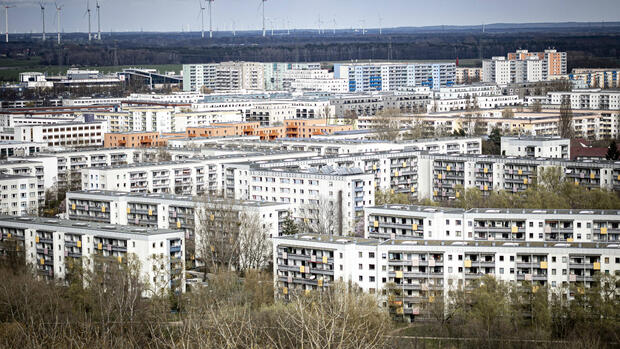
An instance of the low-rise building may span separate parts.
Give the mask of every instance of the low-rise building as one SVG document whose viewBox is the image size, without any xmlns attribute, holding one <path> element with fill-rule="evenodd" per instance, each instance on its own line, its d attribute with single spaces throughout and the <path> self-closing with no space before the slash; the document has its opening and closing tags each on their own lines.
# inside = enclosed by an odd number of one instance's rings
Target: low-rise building
<svg viewBox="0 0 620 349">
<path fill-rule="evenodd" d="M 535 158 L 552 158 L 571 159 L 570 150 L 570 139 L 557 138 L 553 137 L 513 137 L 503 136 L 501 139 L 501 154 L 504 156 L 511 156 Z"/>
</svg>

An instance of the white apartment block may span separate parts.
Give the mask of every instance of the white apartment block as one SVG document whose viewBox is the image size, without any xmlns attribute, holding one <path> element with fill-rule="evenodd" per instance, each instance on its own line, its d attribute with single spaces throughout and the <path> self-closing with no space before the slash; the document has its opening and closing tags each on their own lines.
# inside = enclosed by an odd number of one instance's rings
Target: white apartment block
<svg viewBox="0 0 620 349">
<path fill-rule="evenodd" d="M 587 90 L 574 90 L 570 92 L 551 92 L 547 93 L 547 97 L 543 104 L 560 106 L 564 100 L 569 100 L 572 109 L 607 110 L 615 111 L 620 110 L 620 91 L 614 90 L 589 89 Z"/>
<path fill-rule="evenodd" d="M 417 87 L 426 86 L 436 91 L 441 87 L 452 86 L 455 82 L 455 75 L 456 67 L 455 63 L 380 63 L 338 63 L 334 65 L 334 77 L 348 79 L 349 83 L 349 92 L 391 91 L 406 87 Z"/>
<path fill-rule="evenodd" d="M 458 198 L 460 194 L 459 188 L 479 188 L 485 195 L 492 190 L 504 190 L 508 192 L 519 192 L 525 190 L 537 182 L 541 172 L 544 168 L 555 167 L 560 168 L 566 179 L 578 186 L 608 190 L 620 190 L 620 162 L 604 161 L 573 161 L 562 159 L 528 158 L 490 156 L 484 155 L 440 155 L 420 154 L 418 158 L 417 171 L 418 198 L 429 198 L 433 200 L 450 200 Z"/>
<path fill-rule="evenodd" d="M 317 70 L 321 70 L 321 63 L 274 63 L 264 63 L 264 68 L 265 90 L 282 90 L 286 89 L 285 75 L 292 71 L 297 71 L 307 70 L 312 71 Z"/>
<path fill-rule="evenodd" d="M 420 303 L 429 302 L 447 296 L 448 292 L 470 284 L 472 280 L 488 275 L 503 281 L 530 285 L 534 288 L 544 286 L 555 288 L 566 285 L 578 285 L 582 287 L 591 287 L 597 274 L 620 274 L 620 249 L 618 243 L 588 242 L 525 241 L 503 240 L 481 240 L 457 241 L 434 238 L 415 241 L 397 238 L 385 241 L 370 239 L 307 234 L 274 238 L 274 279 L 277 297 L 287 298 L 291 294 L 330 287 L 335 282 L 352 283 L 371 294 L 376 294 L 383 306 L 396 307 L 412 320 L 423 311 Z M 592 224 L 588 229 L 592 235 L 601 230 L 604 224 L 618 224 L 618 212 L 606 214 L 594 212 L 570 217 L 570 224 Z M 553 215 L 548 218 L 539 216 L 535 222 L 523 217 L 515 217 L 523 223 L 543 223 L 541 230 L 568 231 L 564 226 L 557 228 L 558 222 L 552 220 L 557 217 Z M 402 298 L 393 299 L 391 304 L 384 292 L 389 283 L 402 290 Z M 412 220 L 406 211 L 392 211 L 397 221 Z M 474 224 L 475 217 L 466 217 L 461 220 L 462 225 Z M 513 223 L 512 216 L 499 215 L 508 225 Z M 423 220 L 427 225 L 430 220 L 423 215 L 413 221 Z M 598 228 L 594 228 L 596 220 L 601 220 Z M 387 222 L 382 224 L 390 229 L 391 225 Z"/>
<path fill-rule="evenodd" d="M 221 62 L 223 63 L 203 64 L 187 64 L 183 65 L 183 89 L 185 92 L 196 91 L 200 92 L 204 88 L 215 90 L 263 90 L 265 86 L 264 67 L 263 63 L 253 62 Z"/>
<path fill-rule="evenodd" d="M 289 204 L 293 218 L 312 224 L 324 224 L 321 219 L 329 219 L 334 233 L 342 235 L 352 233 L 356 224 L 362 216 L 362 210 L 364 206 L 373 204 L 375 191 L 372 175 L 366 174 L 359 169 L 353 168 L 332 168 L 328 166 L 319 169 L 255 168 L 248 164 L 232 164 L 226 167 L 226 196 L 240 200 L 251 200 L 284 203 Z"/>
<path fill-rule="evenodd" d="M 38 179 L 33 176 L 13 175 L 0 173 L 0 215 L 10 215 L 17 216 L 37 214 L 40 202 L 43 198 L 40 197 L 40 193 L 38 187 Z"/>
<path fill-rule="evenodd" d="M 28 156 L 36 154 L 47 149 L 47 142 L 36 142 L 4 141 L 0 141 L 0 159 L 4 159 L 15 156 Z"/>
<path fill-rule="evenodd" d="M 551 137 L 513 137 L 503 136 L 501 139 L 501 154 L 504 156 L 511 156 L 535 158 L 551 158 L 570 159 L 570 139 L 566 139 Z"/>
<path fill-rule="evenodd" d="M 108 131 L 108 126 L 106 122 L 85 122 L 83 123 L 66 123 L 39 125 L 19 126 L 13 128 L 12 132 L 0 134 L 1 140 L 11 140 L 25 142 L 46 143 L 48 147 L 61 146 L 78 147 L 103 145 L 104 134 Z"/>
<path fill-rule="evenodd" d="M 427 110 L 430 112 L 446 112 L 450 111 L 471 109 L 477 107 L 480 109 L 493 109 L 519 106 L 523 104 L 523 100 L 517 95 L 510 95 L 506 96 L 500 95 L 494 96 L 482 96 L 470 98 L 452 99 L 433 99 L 427 106 Z"/>
<path fill-rule="evenodd" d="M 165 229 L 175 229 L 184 231 L 186 241 L 194 241 L 196 230 L 200 228 L 201 220 L 210 216 L 199 210 L 214 210 L 233 211 L 237 214 L 245 213 L 255 215 L 259 219 L 269 238 L 281 235 L 283 221 L 288 215 L 289 205 L 284 203 L 249 201 L 232 201 L 228 199 L 206 198 L 166 194 L 144 194 L 96 190 L 67 192 L 66 211 L 69 219 L 74 220 Z M 214 215 L 219 214 L 214 211 Z"/>
<path fill-rule="evenodd" d="M 316 91 L 336 93 L 347 93 L 349 89 L 349 85 L 348 80 L 344 79 L 329 78 L 321 79 L 310 79 L 298 78 L 290 82 L 290 89 L 294 91 Z"/>
<path fill-rule="evenodd" d="M 71 272 L 67 265 L 74 263 L 81 263 L 84 269 L 94 273 L 103 273 L 105 269 L 104 265 L 112 263 L 127 263 L 129 258 L 136 258 L 140 263 L 140 276 L 154 288 L 163 290 L 167 289 L 177 292 L 185 292 L 185 260 L 184 249 L 185 241 L 183 232 L 179 230 L 153 229 L 126 226 L 34 217 L 0 216 L 0 232 L 3 252 L 16 252 L 24 258 L 24 263 L 33 265 L 40 276 L 45 278 L 62 280 Z M 152 287 L 143 296 L 151 296 Z"/>
<path fill-rule="evenodd" d="M 475 241 L 568 243 L 620 243 L 620 212 L 613 210 L 545 210 L 519 209 L 465 209 L 404 205 L 385 205 L 365 208 L 365 238 L 384 240 L 396 239 L 403 240 L 416 240 Z"/>
<path fill-rule="evenodd" d="M 225 180 L 224 165 L 232 163 L 267 160 L 276 160 L 290 158 L 301 158 L 314 156 L 314 152 L 274 152 L 236 154 L 153 163 L 131 163 L 107 166 L 82 168 L 81 173 L 82 190 L 99 190 L 118 191 L 136 193 L 163 193 L 187 195 L 196 195 L 222 193 L 226 187 Z"/>
<path fill-rule="evenodd" d="M 499 85 L 506 85 L 512 83 L 544 81 L 543 61 L 535 57 L 531 57 L 525 60 L 508 60 L 504 57 L 494 57 L 490 60 L 483 60 L 482 65 L 482 77 L 484 82 L 493 82 Z"/>
<path fill-rule="evenodd" d="M 54 158 L 39 158 L 41 161 L 33 160 L 31 161 L 15 159 L 3 161 L 0 161 L 0 174 L 19 176 L 34 177 L 36 181 L 37 194 L 40 206 L 43 206 L 45 197 L 45 191 L 53 187 L 57 179 L 57 173 L 55 173 L 55 166 L 52 166 Z"/>
</svg>

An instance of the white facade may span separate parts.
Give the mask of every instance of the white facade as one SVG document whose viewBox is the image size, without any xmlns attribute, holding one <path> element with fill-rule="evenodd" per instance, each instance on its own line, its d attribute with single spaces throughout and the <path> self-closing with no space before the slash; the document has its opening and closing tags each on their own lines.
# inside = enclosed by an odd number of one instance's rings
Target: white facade
<svg viewBox="0 0 620 349">
<path fill-rule="evenodd" d="M 506 156 L 530 157 L 535 158 L 551 158 L 570 159 L 570 139 L 533 137 L 509 137 L 505 136 L 501 138 L 501 154 Z"/>
<path fill-rule="evenodd" d="M 354 284 L 366 292 L 379 295 L 379 299 L 387 306 L 388 297 L 380 296 L 389 283 L 394 284 L 403 291 L 402 298 L 388 305 L 400 307 L 403 313 L 412 319 L 423 311 L 419 303 L 447 296 L 448 292 L 467 285 L 473 280 L 488 275 L 504 281 L 518 283 L 528 282 L 535 287 L 548 286 L 554 289 L 567 284 L 577 284 L 590 288 L 597 273 L 614 274 L 620 272 L 620 251 L 618 244 L 592 243 L 561 243 L 497 241 L 454 241 L 435 238 L 418 241 L 395 239 L 383 242 L 373 239 L 334 237 L 323 235 L 301 234 L 294 236 L 276 238 L 274 242 L 274 277 L 277 289 L 276 296 L 286 298 L 289 294 L 328 287 L 337 281 Z M 584 220 L 592 219 L 584 216 Z"/>
<path fill-rule="evenodd" d="M 184 235 L 181 230 L 149 229 L 97 223 L 32 217 L 18 217 L 6 216 L 0 218 L 0 230 L 2 234 L 2 240 L 16 241 L 19 251 L 23 251 L 25 263 L 33 265 L 39 275 L 54 279 L 64 279 L 67 273 L 67 263 L 81 260 L 84 268 L 96 273 L 95 266 L 103 262 L 127 263 L 128 258 L 136 258 L 140 263 L 140 277 L 150 285 L 162 290 L 171 289 L 176 292 L 185 292 L 185 271 Z M 147 291 L 143 296 L 153 295 Z"/>
<path fill-rule="evenodd" d="M 620 109 L 620 91 L 593 89 L 586 90 L 574 90 L 570 92 L 549 92 L 547 95 L 547 99 L 545 104 L 561 106 L 563 100 L 568 99 L 570 100 L 571 109 L 609 110 L 613 110 L 616 111 Z"/>
<path fill-rule="evenodd" d="M 334 65 L 334 77 L 347 79 L 349 82 L 349 92 L 390 91 L 405 87 L 426 86 L 436 91 L 441 87 L 452 86 L 455 82 L 456 67 L 455 63 L 380 63 L 338 63 Z"/>
<path fill-rule="evenodd" d="M 0 173 L 0 214 L 18 216 L 34 214 L 38 213 L 39 205 L 42 199 L 38 187 L 38 179 L 33 176 L 12 175 Z"/>
<path fill-rule="evenodd" d="M 293 218 L 314 224 L 325 224 L 320 219 L 328 219 L 333 220 L 331 228 L 334 233 L 348 234 L 354 231 L 356 222 L 362 217 L 362 210 L 364 206 L 373 204 L 375 191 L 372 175 L 363 173 L 360 169 L 334 168 L 326 167 L 320 170 L 292 170 L 284 168 L 252 168 L 249 164 L 227 165 L 226 174 L 227 187 L 226 196 L 242 200 L 252 200 L 283 203 L 289 204 Z"/>
<path fill-rule="evenodd" d="M 13 137 L 14 141 L 45 143 L 50 147 L 57 146 L 75 146 L 73 147 L 103 145 L 104 134 L 109 130 L 106 122 L 88 122 L 86 123 L 79 123 L 42 125 L 19 126 L 14 128 Z"/>
</svg>

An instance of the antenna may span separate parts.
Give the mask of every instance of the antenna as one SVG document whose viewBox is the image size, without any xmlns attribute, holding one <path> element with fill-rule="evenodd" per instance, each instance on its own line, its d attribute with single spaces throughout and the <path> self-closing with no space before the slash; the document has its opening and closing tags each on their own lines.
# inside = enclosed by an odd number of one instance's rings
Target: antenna
<svg viewBox="0 0 620 349">
<path fill-rule="evenodd" d="M 321 27 L 322 23 L 321 18 L 319 13 L 317 22 L 318 24 L 318 33 L 320 36 L 322 32 Z"/>
<path fill-rule="evenodd" d="M 96 2 L 97 19 L 98 25 L 98 30 L 97 39 L 100 40 L 101 40 L 101 34 L 100 17 L 100 5 L 98 0 Z"/>
<path fill-rule="evenodd" d="M 45 23 L 45 7 L 43 2 L 40 2 L 41 15 L 42 21 L 42 41 L 44 41 L 46 40 Z"/>
<path fill-rule="evenodd" d="M 88 15 L 88 39 L 89 43 L 92 39 L 91 28 L 91 11 L 89 3 L 89 0 L 87 0 L 87 9 L 85 13 L 85 15 Z"/>
<path fill-rule="evenodd" d="M 378 18 L 379 20 L 379 35 L 382 35 L 382 18 L 380 14 Z"/>
<path fill-rule="evenodd" d="M 234 18 L 232 21 L 232 30 L 233 36 L 236 36 L 235 23 Z"/>
<path fill-rule="evenodd" d="M 209 20 L 209 26 L 210 38 L 214 37 L 213 36 L 212 23 L 212 3 L 215 1 L 213 0 L 207 0 L 208 2 Z"/>
<path fill-rule="evenodd" d="M 202 4 L 201 0 L 197 0 L 199 1 L 201 20 L 201 36 L 204 40 L 204 12 L 205 8 Z"/>
<path fill-rule="evenodd" d="M 333 35 L 337 34 L 336 33 L 336 20 L 334 17 L 333 22 Z"/>
<path fill-rule="evenodd" d="M 265 2 L 268 0 L 261 0 L 262 10 L 262 36 L 264 37 L 266 36 L 265 19 Z"/>
<path fill-rule="evenodd" d="M 5 33 L 6 37 L 5 38 L 6 43 L 10 42 L 9 41 L 9 34 L 8 15 L 8 9 L 16 6 L 12 6 L 6 5 L 4 6 L 5 10 L 5 24 L 6 28 Z"/>
<path fill-rule="evenodd" d="M 61 14 L 62 6 L 59 6 L 56 2 L 55 5 L 57 13 L 57 41 L 60 46 L 61 42 L 61 30 L 60 32 L 61 24 Z"/>
</svg>

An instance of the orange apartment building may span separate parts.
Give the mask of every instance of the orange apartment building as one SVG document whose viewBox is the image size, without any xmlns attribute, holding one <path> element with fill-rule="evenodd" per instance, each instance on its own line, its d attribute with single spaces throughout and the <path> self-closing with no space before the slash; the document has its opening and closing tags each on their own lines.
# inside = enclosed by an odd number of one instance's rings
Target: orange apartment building
<svg viewBox="0 0 620 349">
<path fill-rule="evenodd" d="M 529 57 L 537 57 L 544 62 L 544 68 L 546 72 L 547 76 L 554 76 L 563 75 L 567 73 L 566 69 L 566 52 L 558 52 L 554 49 L 548 49 L 543 52 L 530 52 L 527 50 L 519 50 L 507 54 L 507 60 L 525 60 Z"/>
<path fill-rule="evenodd" d="M 335 132 L 352 130 L 354 126 L 348 125 L 326 125 L 322 119 L 293 119 L 289 120 L 284 120 L 284 125 L 278 126 L 260 126 L 260 122 L 217 123 L 209 126 L 199 127 L 188 127 L 185 133 L 168 133 L 161 134 L 157 132 L 137 132 L 115 133 L 106 133 L 104 140 L 104 147 L 124 147 L 129 148 L 152 147 L 166 146 L 169 139 L 180 138 L 213 137 L 240 136 L 257 136 L 262 140 L 272 140 L 280 138 L 309 138 L 319 135 L 329 135 Z"/>
<path fill-rule="evenodd" d="M 354 129 L 351 125 L 326 125 L 322 119 L 292 119 L 288 120 L 284 120 L 284 125 L 280 126 L 260 126 L 260 122 L 220 123 L 205 127 L 187 127 L 186 134 L 187 138 L 196 137 L 211 137 L 234 136 L 259 136 L 261 140 L 270 140 L 287 137 L 290 138 L 310 138 L 317 135 L 328 135 L 338 131 L 345 131 Z"/>
</svg>

